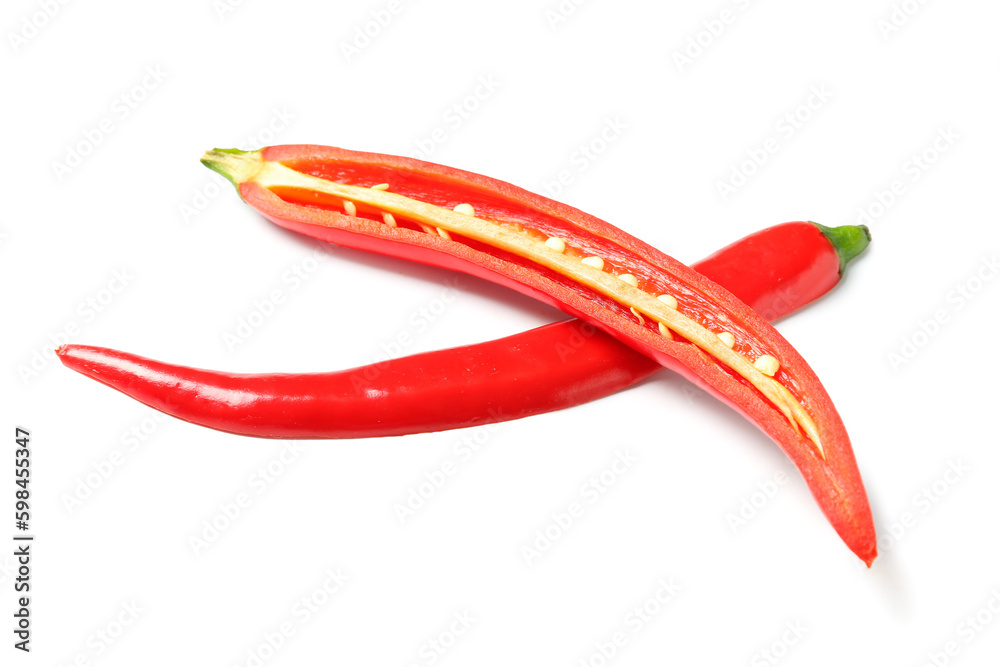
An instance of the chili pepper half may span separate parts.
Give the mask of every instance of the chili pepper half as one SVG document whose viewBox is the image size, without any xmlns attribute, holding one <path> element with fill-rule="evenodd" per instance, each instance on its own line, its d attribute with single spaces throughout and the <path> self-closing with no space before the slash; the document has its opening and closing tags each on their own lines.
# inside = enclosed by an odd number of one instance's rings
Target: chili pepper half
<svg viewBox="0 0 1000 667">
<path fill-rule="evenodd" d="M 335 243 L 467 272 L 515 289 L 597 326 L 622 342 L 677 371 L 732 405 L 773 438 L 799 467 L 833 525 L 852 550 L 868 563 L 875 556 L 875 541 L 869 506 L 847 433 L 827 393 L 808 364 L 763 318 L 720 286 L 642 241 L 588 214 L 495 179 L 413 159 L 309 145 L 273 147 L 254 152 L 210 150 L 202 161 L 231 180 L 244 200 L 271 221 L 291 229 L 313 228 L 315 234 Z"/>
</svg>

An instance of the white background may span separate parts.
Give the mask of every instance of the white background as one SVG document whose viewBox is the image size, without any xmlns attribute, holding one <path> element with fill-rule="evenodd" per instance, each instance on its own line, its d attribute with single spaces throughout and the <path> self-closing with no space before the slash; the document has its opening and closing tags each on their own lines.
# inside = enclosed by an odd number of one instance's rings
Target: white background
<svg viewBox="0 0 1000 667">
<path fill-rule="evenodd" d="M 628 641 L 606 664 L 765 665 L 923 664 L 994 665 L 1000 650 L 1000 542 L 996 510 L 997 448 L 996 413 L 997 250 L 998 5 L 988 2 L 927 3 L 843 2 L 569 3 L 533 2 L 404 1 L 366 45 L 357 34 L 390 3 L 221 2 L 50 2 L 5 2 L 2 59 L 4 149 L 0 260 L 2 274 L 4 477 L 11 476 L 15 424 L 33 433 L 33 653 L 12 650 L 13 548 L 2 548 L 4 664 L 215 664 L 318 665 L 605 664 L 598 648 L 620 630 Z M 189 365 L 246 372 L 331 370 L 368 363 L 402 331 L 414 335 L 406 354 L 499 337 L 562 317 L 554 311 L 471 277 L 436 321 L 418 331 L 410 317 L 442 296 L 449 273 L 335 248 L 323 250 L 262 220 L 197 162 L 206 148 L 284 143 L 316 143 L 408 155 L 430 139 L 434 161 L 487 174 L 541 192 L 565 169 L 573 180 L 556 197 L 611 222 L 685 261 L 695 260 L 751 231 L 791 219 L 851 225 L 868 209 L 874 242 L 834 293 L 779 325 L 822 378 L 848 426 L 873 505 L 882 554 L 870 572 L 843 546 L 782 454 L 752 424 L 668 375 L 590 405 L 502 425 L 413 518 L 402 525 L 392 508 L 454 453 L 463 431 L 378 440 L 307 442 L 262 494 L 252 477 L 279 457 L 284 444 L 222 434 L 167 418 L 50 360 L 52 348 L 66 338 Z M 621 451 L 637 460 L 540 558 L 528 564 L 522 550 Z M 247 340 L 231 349 L 224 339 L 275 288 L 287 299 Z M 252 503 L 198 553 L 190 543 L 242 492 Z M 718 187 L 771 137 L 779 148 L 724 200 Z M 731 516 L 779 471 L 788 478 L 746 524 L 733 529 Z M 294 607 L 339 569 L 349 580 L 307 619 Z M 639 628 L 625 616 L 656 594 L 662 579 L 680 590 Z M 443 655 L 429 648 L 459 614 L 475 620 Z M 592 160 L 580 156 L 610 122 L 618 129 Z M 294 631 L 275 652 L 264 644 L 285 622 Z M 123 459 L 106 480 L 93 476 L 117 450 Z M 0 534 L 13 533 L 12 496 L 7 495 Z M 310 267 L 307 280 L 295 287 L 287 272 Z M 921 335 L 921 325 L 942 311 L 944 323 Z"/>
</svg>

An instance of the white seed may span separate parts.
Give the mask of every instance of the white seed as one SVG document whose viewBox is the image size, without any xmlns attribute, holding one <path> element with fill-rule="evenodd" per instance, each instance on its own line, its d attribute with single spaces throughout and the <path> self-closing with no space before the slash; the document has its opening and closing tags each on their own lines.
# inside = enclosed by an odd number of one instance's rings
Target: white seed
<svg viewBox="0 0 1000 667">
<path fill-rule="evenodd" d="M 382 215 L 384 223 L 391 227 L 397 227 L 396 222 L 392 214 L 384 211 Z"/>
<path fill-rule="evenodd" d="M 645 323 L 644 319 L 642 316 L 634 307 L 630 307 L 630 310 L 635 317 L 637 317 L 639 325 L 644 325 Z"/>
<path fill-rule="evenodd" d="M 630 274 L 622 274 L 618 276 L 619 280 L 628 284 L 634 287 L 638 287 L 638 282 L 635 276 Z"/>
<path fill-rule="evenodd" d="M 455 206 L 453 210 L 456 212 L 472 216 L 476 215 L 474 207 L 467 203 L 462 203 Z"/>
<path fill-rule="evenodd" d="M 376 185 L 372 185 L 370 189 L 375 190 L 384 191 L 388 189 L 390 184 L 386 183 L 381 183 Z"/>
<path fill-rule="evenodd" d="M 656 297 L 656 298 L 671 308 L 676 309 L 678 305 L 676 298 L 671 295 L 667 294 L 663 294 Z"/>
<path fill-rule="evenodd" d="M 729 348 L 733 348 L 735 344 L 735 338 L 733 334 L 729 332 L 722 332 L 717 334 L 719 339 Z"/>
<path fill-rule="evenodd" d="M 780 368 L 779 362 L 773 357 L 765 354 L 760 356 L 754 363 L 754 367 L 766 375 L 773 376 Z"/>
<path fill-rule="evenodd" d="M 564 241 L 560 238 L 556 237 L 550 237 L 545 241 L 545 245 L 550 248 L 560 253 L 564 252 L 566 245 Z"/>
<path fill-rule="evenodd" d="M 599 270 L 603 270 L 604 265 L 604 261 L 600 257 L 592 256 L 591 257 L 587 257 L 581 260 L 581 263 Z"/>
<path fill-rule="evenodd" d="M 673 340 L 674 337 L 672 332 L 664 323 L 660 322 L 658 325 L 659 333 L 663 336 L 669 339 Z"/>
<path fill-rule="evenodd" d="M 452 239 L 448 231 L 444 229 L 440 228 L 436 228 L 438 235 L 445 239 L 449 240 L 453 240 Z"/>
<path fill-rule="evenodd" d="M 351 201 L 345 199 L 343 203 L 346 214 L 350 216 L 356 216 L 357 212 L 355 204 Z"/>
</svg>

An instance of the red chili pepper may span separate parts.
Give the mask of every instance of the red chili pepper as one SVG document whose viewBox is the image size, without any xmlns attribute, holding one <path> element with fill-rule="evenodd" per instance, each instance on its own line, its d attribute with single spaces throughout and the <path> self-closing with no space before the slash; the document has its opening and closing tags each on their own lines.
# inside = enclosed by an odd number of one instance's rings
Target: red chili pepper
<svg viewBox="0 0 1000 667">
<path fill-rule="evenodd" d="M 599 326 L 612 335 L 692 379 L 737 408 L 776 440 L 801 470 L 827 516 L 847 544 L 868 564 L 875 556 L 874 532 L 867 500 L 848 439 L 838 415 L 812 371 L 784 339 L 751 310 L 719 286 L 627 234 L 584 213 L 493 179 L 415 160 L 313 146 L 285 146 L 254 153 L 211 151 L 203 161 L 232 180 L 245 200 L 274 222 L 327 240 L 480 275 L 560 307 Z"/>
<path fill-rule="evenodd" d="M 566 320 L 494 341 L 394 359 L 345 371 L 308 374 L 231 374 L 172 365 L 105 348 L 68 344 L 56 350 L 64 364 L 152 407 L 189 422 L 227 432 L 257 437 L 334 439 L 380 437 L 439 431 L 510 420 L 571 407 L 615 393 L 663 369 L 658 363 L 580 320 Z M 799 308 L 834 286 L 841 276 L 839 253 L 858 252 L 868 240 L 857 226 L 831 230 L 806 222 L 792 222 L 762 230 L 736 242 L 692 266 L 702 274 L 736 291 L 751 308 L 770 309 L 775 319 Z M 861 240 L 852 248 L 827 239 L 835 234 Z M 765 261 L 771 266 L 765 276 L 752 268 Z"/>
</svg>

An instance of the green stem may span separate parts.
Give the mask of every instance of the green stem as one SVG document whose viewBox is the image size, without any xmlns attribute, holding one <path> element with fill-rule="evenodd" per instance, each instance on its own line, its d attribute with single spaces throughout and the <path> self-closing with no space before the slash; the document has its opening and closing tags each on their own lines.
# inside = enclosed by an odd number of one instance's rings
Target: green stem
<svg viewBox="0 0 1000 667">
<path fill-rule="evenodd" d="M 831 228 L 809 221 L 818 228 L 834 247 L 840 259 L 840 274 L 842 275 L 848 263 L 865 249 L 871 241 L 871 233 L 866 225 L 848 225 Z"/>
<path fill-rule="evenodd" d="M 206 152 L 201 159 L 202 164 L 225 177 L 239 190 L 240 184 L 253 177 L 260 169 L 263 163 L 262 157 L 259 151 L 255 152 L 244 151 L 237 149 L 213 149 Z"/>
</svg>

